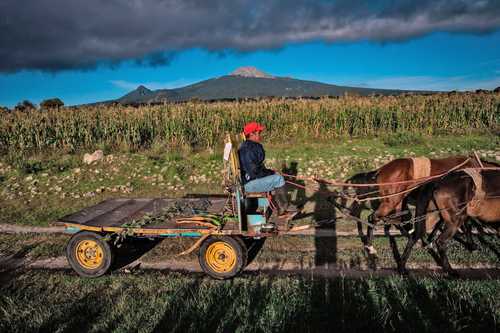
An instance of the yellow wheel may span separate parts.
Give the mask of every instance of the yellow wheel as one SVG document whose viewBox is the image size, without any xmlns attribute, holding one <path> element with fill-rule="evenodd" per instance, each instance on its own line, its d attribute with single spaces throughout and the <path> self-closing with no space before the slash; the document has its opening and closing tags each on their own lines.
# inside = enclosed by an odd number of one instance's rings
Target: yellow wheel
<svg viewBox="0 0 500 333">
<path fill-rule="evenodd" d="M 102 265 L 103 259 L 103 250 L 101 246 L 97 242 L 93 240 L 84 239 L 77 243 L 75 250 L 75 255 L 78 262 L 81 266 L 90 269 L 95 269 Z"/>
<path fill-rule="evenodd" d="M 225 273 L 231 271 L 235 267 L 236 263 L 236 250 L 227 243 L 223 241 L 218 241 L 209 245 L 205 253 L 205 260 L 210 268 L 214 271 L 218 273 Z"/>
<path fill-rule="evenodd" d="M 110 246 L 100 235 L 90 232 L 83 231 L 76 234 L 69 241 L 66 251 L 67 258 L 70 265 L 80 276 L 91 277 L 96 277 L 105 274 L 110 268 L 112 260 L 112 252 Z"/>
<path fill-rule="evenodd" d="M 247 256 L 247 250 L 244 242 L 239 238 L 223 236 L 224 237 L 211 237 L 204 241 L 200 248 L 199 259 L 200 265 L 207 274 L 218 279 L 225 279 L 233 277 L 237 274 L 246 266 Z"/>
</svg>

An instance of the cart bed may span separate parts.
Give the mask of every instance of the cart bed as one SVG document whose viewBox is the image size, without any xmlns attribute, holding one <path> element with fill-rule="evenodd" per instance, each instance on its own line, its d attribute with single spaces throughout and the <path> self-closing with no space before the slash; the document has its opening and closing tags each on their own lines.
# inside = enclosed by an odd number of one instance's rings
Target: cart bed
<svg viewBox="0 0 500 333">
<path fill-rule="evenodd" d="M 220 213 L 226 203 L 227 198 L 221 197 L 206 197 L 202 198 L 183 198 L 179 199 L 163 198 L 123 198 L 109 199 L 90 207 L 85 208 L 78 212 L 60 218 L 57 222 L 66 226 L 83 230 L 119 231 L 126 225 L 141 218 L 147 214 L 152 216 L 159 215 L 165 207 L 171 205 L 175 202 L 180 203 L 190 203 L 195 205 L 201 201 L 206 201 L 209 206 L 205 209 L 209 213 Z M 211 228 L 194 224 L 177 224 L 176 220 L 184 215 L 179 215 L 174 218 L 156 223 L 147 224 L 140 227 L 139 233 L 150 233 L 157 234 L 163 230 L 173 231 L 177 230 L 182 231 L 192 230 L 207 231 Z M 222 231 L 234 231 L 238 230 L 238 224 L 231 222 L 227 222 L 223 227 Z M 195 214 L 185 214 L 186 218 Z"/>
</svg>

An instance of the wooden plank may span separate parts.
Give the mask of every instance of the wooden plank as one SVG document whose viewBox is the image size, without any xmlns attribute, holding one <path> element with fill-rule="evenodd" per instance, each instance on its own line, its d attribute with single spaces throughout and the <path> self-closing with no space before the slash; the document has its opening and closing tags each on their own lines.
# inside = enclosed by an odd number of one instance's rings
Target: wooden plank
<svg viewBox="0 0 500 333">
<path fill-rule="evenodd" d="M 147 214 L 155 215 L 160 213 L 162 208 L 166 206 L 167 203 L 162 199 L 156 198 L 158 199 L 150 199 L 148 203 L 141 208 L 132 213 L 128 216 L 124 217 L 121 221 L 122 224 L 132 222 L 133 220 L 137 220 L 141 218 Z"/>
<path fill-rule="evenodd" d="M 78 212 L 64 216 L 58 221 L 72 223 L 85 224 L 101 215 L 105 214 L 121 206 L 126 203 L 130 199 L 122 198 L 117 199 L 109 199 L 102 202 L 96 205 L 89 207 L 85 208 Z"/>
<path fill-rule="evenodd" d="M 226 198 L 218 196 L 214 197 L 200 198 L 182 198 L 178 199 L 164 198 L 123 198 L 106 200 L 94 206 L 86 208 L 76 213 L 63 217 L 59 221 L 63 223 L 72 223 L 86 225 L 90 227 L 119 227 L 134 220 L 137 220 L 147 214 L 156 215 L 161 214 L 164 208 L 176 202 L 183 204 L 190 203 L 194 206 L 202 200 L 206 199 L 210 202 L 210 206 L 206 210 L 212 213 L 217 213 L 221 212 L 226 202 Z M 155 224 L 144 226 L 144 228 L 152 229 L 165 228 L 182 229 L 193 228 L 193 226 L 178 226 L 174 219 Z M 181 215 L 189 216 L 193 216 L 192 211 L 187 211 Z M 196 226 L 196 229 L 202 229 L 205 227 Z M 235 227 L 231 225 L 231 229 Z"/>
<path fill-rule="evenodd" d="M 125 203 L 112 210 L 100 215 L 84 224 L 94 226 L 121 226 L 126 219 L 149 204 L 153 199 L 128 199 Z"/>
</svg>

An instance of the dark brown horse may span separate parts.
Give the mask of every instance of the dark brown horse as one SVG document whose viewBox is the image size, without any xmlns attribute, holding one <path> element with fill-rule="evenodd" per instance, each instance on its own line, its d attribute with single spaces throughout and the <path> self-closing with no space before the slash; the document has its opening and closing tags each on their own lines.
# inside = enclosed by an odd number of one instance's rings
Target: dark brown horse
<svg viewBox="0 0 500 333">
<path fill-rule="evenodd" d="M 476 174 L 464 171 L 456 171 L 440 180 L 424 185 L 419 191 L 416 214 L 417 218 L 428 215 L 429 207 L 433 206 L 437 209 L 444 224 L 444 229 L 428 249 L 436 260 L 438 264 L 442 266 L 444 270 L 453 275 L 457 275 L 449 263 L 446 253 L 446 244 L 456 233 L 459 228 L 464 225 L 469 218 L 473 218 L 485 223 L 500 223 L 500 164 L 497 170 L 481 170 Z M 404 272 L 406 262 L 413 246 L 418 238 L 424 240 L 425 224 L 417 223 L 413 237 L 409 240 L 399 268 Z M 438 252 L 434 251 L 434 246 Z"/>
</svg>

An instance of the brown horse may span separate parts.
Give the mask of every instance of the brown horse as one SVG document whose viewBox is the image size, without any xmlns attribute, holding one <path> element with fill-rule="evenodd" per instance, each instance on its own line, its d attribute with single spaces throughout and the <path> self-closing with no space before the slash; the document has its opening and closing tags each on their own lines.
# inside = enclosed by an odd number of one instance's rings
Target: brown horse
<svg viewBox="0 0 500 333">
<path fill-rule="evenodd" d="M 411 189 L 419 186 L 419 182 L 408 182 L 422 177 L 414 166 L 415 161 L 411 158 L 400 158 L 392 161 L 382 166 L 376 171 L 376 175 L 371 182 L 379 184 L 405 182 L 388 186 L 378 186 L 378 192 L 377 196 L 382 197 L 379 201 L 374 212 L 370 217 L 370 222 L 375 225 L 381 220 L 387 220 L 387 222 L 393 223 L 400 231 L 405 232 L 398 224 L 410 218 L 411 214 L 408 209 L 408 201 L 410 197 Z M 429 159 L 426 172 L 428 176 L 434 176 L 442 174 L 454 169 L 473 168 L 482 166 L 489 167 L 494 167 L 498 165 L 482 160 L 479 161 L 476 157 L 456 156 L 439 159 Z M 372 244 L 373 238 L 373 228 L 368 226 L 365 241 L 365 247 L 369 255 L 373 256 L 376 255 L 376 251 Z M 397 262 L 400 256 L 394 241 L 391 237 L 391 246 Z M 387 218 L 392 214 L 398 216 L 397 219 L 393 218 Z M 386 229 L 387 235 L 390 227 L 390 224 Z M 401 214 L 404 210 L 407 214 Z M 361 229 L 358 222 L 358 230 Z"/>
<path fill-rule="evenodd" d="M 430 243 L 436 247 L 437 253 L 433 251 L 433 246 L 427 248 L 439 264 L 450 274 L 457 275 L 449 263 L 446 253 L 446 242 L 453 237 L 459 228 L 465 224 L 468 218 L 473 218 L 485 223 L 493 223 L 500 222 L 500 168 L 493 170 L 481 170 L 477 172 L 465 170 L 454 172 L 441 180 L 435 181 L 425 185 L 419 190 L 417 205 L 416 217 L 427 216 L 430 205 L 434 205 L 438 211 L 444 223 L 444 229 L 434 242 Z M 425 224 L 417 223 L 416 231 L 407 245 L 400 268 L 404 273 L 406 261 L 413 246 L 418 238 L 423 240 L 425 232 Z"/>
</svg>

